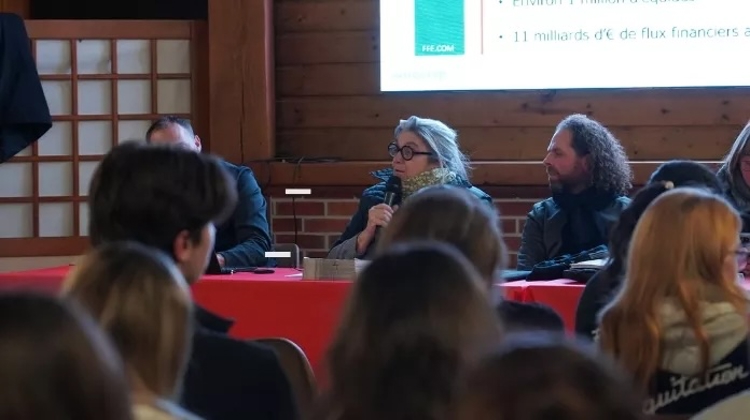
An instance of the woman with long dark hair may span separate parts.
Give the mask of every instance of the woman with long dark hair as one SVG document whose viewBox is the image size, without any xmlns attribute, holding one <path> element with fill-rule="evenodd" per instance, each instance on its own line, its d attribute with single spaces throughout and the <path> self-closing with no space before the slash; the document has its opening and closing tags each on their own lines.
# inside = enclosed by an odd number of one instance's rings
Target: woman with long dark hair
<svg viewBox="0 0 750 420">
<path fill-rule="evenodd" d="M 456 399 L 467 369 L 500 340 L 501 328 L 491 307 L 483 281 L 471 263 L 451 246 L 439 243 L 406 243 L 395 245 L 375 258 L 359 276 L 355 283 L 327 359 L 330 379 L 330 389 L 325 393 L 324 404 L 319 418 L 327 420 L 451 420 L 454 413 Z"/>
</svg>

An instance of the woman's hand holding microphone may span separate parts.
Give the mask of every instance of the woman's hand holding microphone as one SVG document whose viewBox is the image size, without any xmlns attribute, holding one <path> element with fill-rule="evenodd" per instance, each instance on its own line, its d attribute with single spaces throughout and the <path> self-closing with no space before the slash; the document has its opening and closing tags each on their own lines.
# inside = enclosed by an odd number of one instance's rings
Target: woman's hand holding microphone
<svg viewBox="0 0 750 420">
<path fill-rule="evenodd" d="M 368 219 L 366 227 L 359 235 L 357 239 L 357 253 L 361 254 L 365 252 L 370 243 L 374 240 L 378 227 L 386 227 L 390 222 L 394 212 L 398 209 L 398 205 L 392 207 L 384 203 L 380 203 L 370 208 L 368 212 Z"/>
</svg>

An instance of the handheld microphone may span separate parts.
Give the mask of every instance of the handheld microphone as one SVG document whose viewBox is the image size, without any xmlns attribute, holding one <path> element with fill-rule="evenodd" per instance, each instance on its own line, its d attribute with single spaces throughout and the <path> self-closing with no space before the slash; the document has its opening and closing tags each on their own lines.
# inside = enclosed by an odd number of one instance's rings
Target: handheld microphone
<svg viewBox="0 0 750 420">
<path fill-rule="evenodd" d="M 402 193 L 402 182 L 401 178 L 395 176 L 391 176 L 387 181 L 385 187 L 385 192 L 384 203 L 391 207 L 399 203 Z"/>
<path fill-rule="evenodd" d="M 386 182 L 385 189 L 384 203 L 391 207 L 395 205 L 400 203 L 401 198 L 402 194 L 402 182 L 401 178 L 395 176 L 391 176 Z M 379 234 L 382 227 L 378 226 L 376 229 L 376 234 Z"/>
</svg>

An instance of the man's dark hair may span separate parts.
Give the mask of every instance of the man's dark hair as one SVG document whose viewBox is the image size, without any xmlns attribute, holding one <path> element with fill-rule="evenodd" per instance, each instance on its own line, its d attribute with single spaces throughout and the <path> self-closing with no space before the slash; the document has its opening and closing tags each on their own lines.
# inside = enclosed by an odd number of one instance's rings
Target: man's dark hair
<svg viewBox="0 0 750 420">
<path fill-rule="evenodd" d="M 193 242 L 200 242 L 202 229 L 209 223 L 219 224 L 229 216 L 236 205 L 237 197 L 234 182 L 227 174 L 219 160 L 211 156 L 169 145 L 152 145 L 130 140 L 115 147 L 106 155 L 94 173 L 90 186 L 88 199 L 89 211 L 89 233 L 92 245 L 124 240 L 132 240 L 158 248 L 173 256 L 173 242 L 182 230 L 188 231 Z"/>
<path fill-rule="evenodd" d="M 557 131 L 568 130 L 571 134 L 571 146 L 581 158 L 588 155 L 593 184 L 596 190 L 603 192 L 609 192 L 624 195 L 628 193 L 632 186 L 632 171 L 625 151 L 617 138 L 605 127 L 600 123 L 582 114 L 575 114 L 567 117 L 558 124 Z"/>
<path fill-rule="evenodd" d="M 496 306 L 496 311 L 502 321 L 506 331 L 525 331 L 542 330 L 554 332 L 565 332 L 564 322 L 560 315 L 552 308 L 546 305 L 535 302 L 521 302 L 505 300 Z"/>
<path fill-rule="evenodd" d="M 153 132 L 161 130 L 166 129 L 173 125 L 178 125 L 185 129 L 189 134 L 190 136 L 194 136 L 194 130 L 191 123 L 188 119 L 181 118 L 173 116 L 164 116 L 153 122 L 149 128 L 146 133 L 146 139 L 148 142 Z"/>
</svg>

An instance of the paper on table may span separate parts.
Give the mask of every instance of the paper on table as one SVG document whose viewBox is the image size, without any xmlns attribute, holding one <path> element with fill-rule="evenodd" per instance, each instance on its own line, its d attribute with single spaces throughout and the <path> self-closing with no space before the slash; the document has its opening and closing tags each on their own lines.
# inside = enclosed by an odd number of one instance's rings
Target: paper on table
<svg viewBox="0 0 750 420">
<path fill-rule="evenodd" d="M 571 269 L 600 269 L 604 267 L 608 259 L 604 258 L 602 259 L 598 259 L 579 262 L 571 264 Z"/>
</svg>

